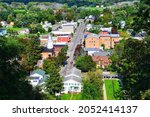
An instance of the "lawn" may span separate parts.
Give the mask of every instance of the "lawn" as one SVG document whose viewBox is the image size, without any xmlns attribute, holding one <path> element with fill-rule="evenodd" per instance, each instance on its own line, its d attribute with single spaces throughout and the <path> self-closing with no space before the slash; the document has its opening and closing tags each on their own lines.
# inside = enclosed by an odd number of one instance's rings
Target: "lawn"
<svg viewBox="0 0 150 117">
<path fill-rule="evenodd" d="M 8 30 L 17 31 L 25 29 L 23 28 L 11 27 L 7 27 L 6 29 Z"/>
<path fill-rule="evenodd" d="M 116 100 L 119 98 L 115 97 L 115 93 L 120 90 L 120 85 L 119 80 L 104 80 L 105 85 L 106 89 L 106 93 L 108 101 L 109 100 Z"/>
<path fill-rule="evenodd" d="M 15 13 L 26 13 L 26 10 L 21 10 L 17 9 L 19 10 L 14 10 Z"/>
<path fill-rule="evenodd" d="M 61 96 L 61 100 L 81 100 L 81 94 L 64 94 Z"/>
</svg>

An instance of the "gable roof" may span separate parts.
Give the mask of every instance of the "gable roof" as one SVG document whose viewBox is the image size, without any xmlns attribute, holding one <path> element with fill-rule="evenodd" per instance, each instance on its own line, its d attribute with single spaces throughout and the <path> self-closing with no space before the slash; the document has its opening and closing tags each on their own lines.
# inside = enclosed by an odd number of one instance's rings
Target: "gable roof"
<svg viewBox="0 0 150 117">
<path fill-rule="evenodd" d="M 82 71 L 74 67 L 70 70 L 69 74 L 64 77 L 64 81 L 71 80 L 72 79 L 73 80 L 81 83 L 82 81 L 81 74 L 82 76 L 81 72 Z"/>
<path fill-rule="evenodd" d="M 80 83 L 82 82 L 82 79 L 73 75 L 71 76 L 67 76 L 64 78 L 64 82 L 69 80 L 73 80 Z"/>
<path fill-rule="evenodd" d="M 45 75 L 45 71 L 44 71 L 40 69 L 36 69 L 38 70 L 34 70 L 30 75 L 32 75 L 36 73 L 43 76 Z"/>
</svg>

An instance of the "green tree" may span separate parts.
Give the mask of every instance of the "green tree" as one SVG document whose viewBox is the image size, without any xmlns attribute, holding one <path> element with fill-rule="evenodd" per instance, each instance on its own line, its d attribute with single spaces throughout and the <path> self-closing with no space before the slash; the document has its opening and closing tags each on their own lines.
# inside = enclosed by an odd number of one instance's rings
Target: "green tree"
<svg viewBox="0 0 150 117">
<path fill-rule="evenodd" d="M 84 79 L 83 84 L 83 89 L 81 93 L 82 97 L 82 99 L 89 100 L 96 100 L 103 99 L 103 93 L 102 89 L 103 83 L 101 75 L 101 73 L 97 71 L 95 72 L 88 72 L 88 74 L 86 78 Z"/>
<path fill-rule="evenodd" d="M 148 90 L 150 89 L 150 84 L 149 86 L 150 81 L 149 77 L 150 73 L 149 74 L 150 68 L 150 45 L 149 41 L 150 39 L 148 36 L 146 39 L 142 41 L 131 39 L 126 40 L 124 44 L 116 46 L 114 50 L 113 54 L 111 58 L 112 60 L 112 64 L 117 71 L 122 77 L 123 89 L 125 94 L 126 99 L 142 99 L 143 93 Z"/>
<path fill-rule="evenodd" d="M 23 68 L 19 63 L 18 60 L 21 50 L 19 42 L 15 39 L 14 38 L 10 38 L 0 37 L 0 45 L 1 43 L 0 50 L 0 99 L 7 100 L 28 100 L 42 99 L 42 95 L 39 93 L 40 91 L 36 89 L 33 88 L 28 82 L 26 78 L 27 74 Z"/>
<path fill-rule="evenodd" d="M 144 30 L 145 31 L 149 34 L 150 34 L 150 29 L 149 31 L 150 24 L 150 20 L 149 22 L 150 16 L 149 17 L 150 11 L 150 4 L 149 0 L 141 0 L 140 4 L 139 5 L 138 10 L 136 14 L 136 17 L 134 19 L 133 26 L 136 31 Z"/>
<path fill-rule="evenodd" d="M 67 55 L 66 57 L 67 54 L 68 46 L 66 46 L 62 48 L 58 55 L 56 59 L 57 64 L 59 65 L 63 65 L 66 60 L 67 60 Z"/>
<path fill-rule="evenodd" d="M 76 61 L 76 67 L 84 72 L 90 71 L 96 68 L 96 63 L 94 62 L 93 61 L 91 56 L 86 55 L 84 56 L 79 56 Z"/>
<path fill-rule="evenodd" d="M 35 65 L 36 65 L 38 60 L 41 58 L 41 54 L 39 53 L 41 53 L 41 49 L 39 40 L 37 36 L 36 35 L 32 35 L 30 36 L 26 39 L 22 40 L 24 39 L 21 39 L 20 42 L 22 45 L 22 51 L 23 51 L 21 55 L 21 63 L 27 71 L 29 71 L 33 70 Z"/>
<path fill-rule="evenodd" d="M 44 64 L 43 67 L 46 72 L 47 73 L 51 76 L 47 79 L 46 84 L 46 88 L 47 92 L 51 95 L 55 95 L 55 93 L 57 93 L 61 92 L 63 84 L 62 82 L 62 78 L 59 73 L 60 69 L 56 64 L 55 60 L 51 59 L 47 59 L 49 60 L 44 60 Z"/>
</svg>

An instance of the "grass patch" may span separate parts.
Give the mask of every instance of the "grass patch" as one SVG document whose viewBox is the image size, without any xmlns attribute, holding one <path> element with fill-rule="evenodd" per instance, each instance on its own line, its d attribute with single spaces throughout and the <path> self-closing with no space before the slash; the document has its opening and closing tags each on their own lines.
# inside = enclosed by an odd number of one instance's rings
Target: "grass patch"
<svg viewBox="0 0 150 117">
<path fill-rule="evenodd" d="M 64 94 L 61 96 L 61 100 L 81 100 L 81 94 Z"/>
<path fill-rule="evenodd" d="M 7 30 L 18 31 L 25 29 L 23 28 L 11 27 L 8 27 L 6 28 Z"/>
<path fill-rule="evenodd" d="M 118 100 L 118 97 L 115 96 L 115 92 L 116 94 L 120 89 L 120 85 L 119 80 L 104 80 L 105 85 L 106 89 L 107 99 L 110 100 Z"/>
<path fill-rule="evenodd" d="M 16 9 L 18 10 L 14 10 L 15 13 L 26 13 L 26 10 L 22 10 Z"/>
</svg>

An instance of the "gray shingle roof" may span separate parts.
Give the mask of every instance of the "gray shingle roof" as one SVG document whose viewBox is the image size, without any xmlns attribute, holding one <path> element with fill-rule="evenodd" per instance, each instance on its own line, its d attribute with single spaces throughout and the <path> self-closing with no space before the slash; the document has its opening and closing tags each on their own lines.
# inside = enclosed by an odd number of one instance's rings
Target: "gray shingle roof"
<svg viewBox="0 0 150 117">
<path fill-rule="evenodd" d="M 94 51 L 93 56 L 107 56 L 111 55 L 111 53 L 107 51 L 98 51 L 100 52 L 95 52 Z"/>
<path fill-rule="evenodd" d="M 64 81 L 70 80 L 71 79 L 81 83 L 82 81 L 81 74 L 82 76 L 81 72 L 82 71 L 74 67 L 70 70 L 69 74 L 64 77 Z"/>
<path fill-rule="evenodd" d="M 45 75 L 45 71 L 44 71 L 40 69 L 36 69 L 38 70 L 34 70 L 31 74 L 32 75 L 36 73 L 41 75 L 44 76 Z"/>
<path fill-rule="evenodd" d="M 84 48 L 84 51 L 100 51 L 100 49 L 98 48 Z"/>
<path fill-rule="evenodd" d="M 73 80 L 80 83 L 82 82 L 82 78 L 81 77 L 77 77 L 77 76 L 72 75 L 70 76 L 66 76 L 64 79 L 64 81 Z"/>
</svg>

